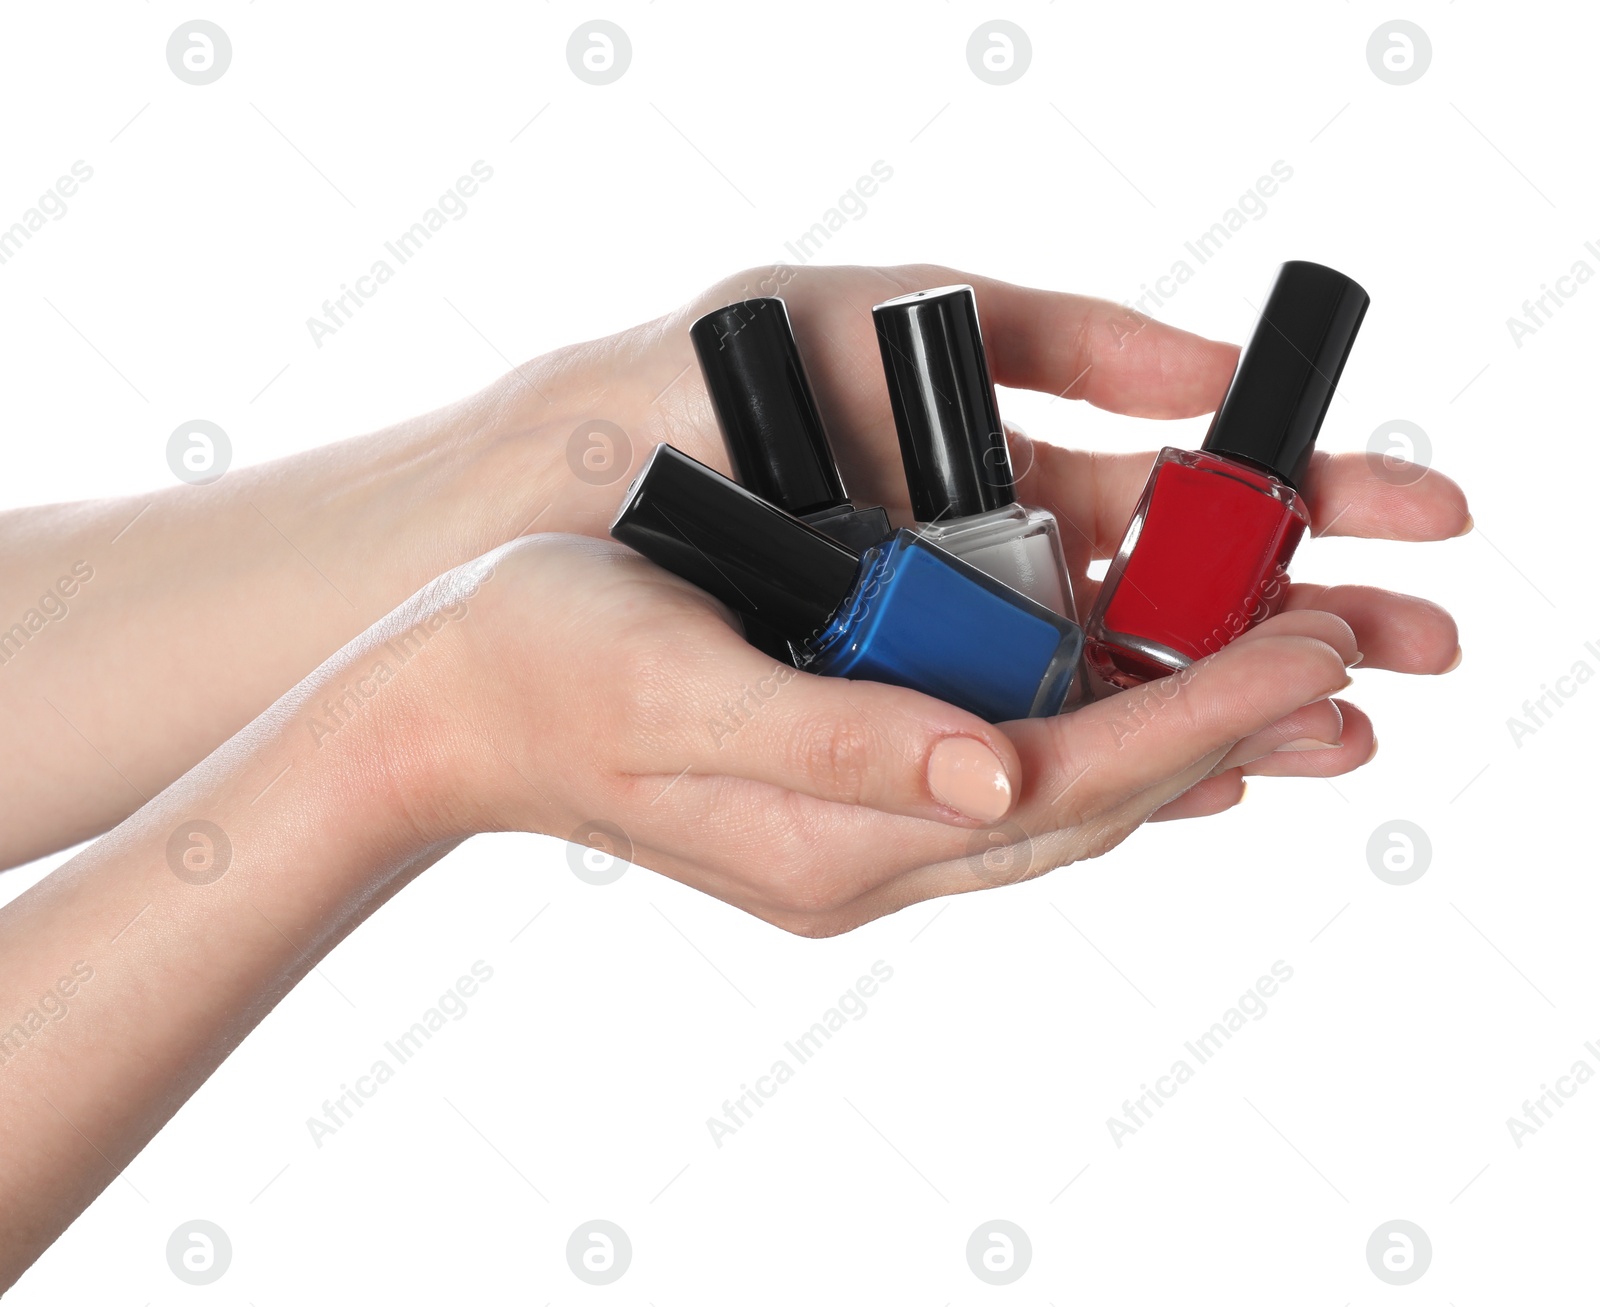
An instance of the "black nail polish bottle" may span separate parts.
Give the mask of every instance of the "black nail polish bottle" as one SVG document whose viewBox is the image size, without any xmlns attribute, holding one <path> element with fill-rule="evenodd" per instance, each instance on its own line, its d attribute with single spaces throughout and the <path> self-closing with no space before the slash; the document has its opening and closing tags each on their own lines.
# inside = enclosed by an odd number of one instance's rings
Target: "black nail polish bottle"
<svg viewBox="0 0 1600 1307">
<path fill-rule="evenodd" d="M 925 540 L 918 531 L 902 529 L 857 556 L 854 551 L 667 444 L 660 444 L 630 487 L 612 528 L 612 536 L 746 616 L 757 616 L 793 643 L 807 672 L 907 687 L 937 697 L 993 722 L 1056 714 L 1074 682 L 1083 636 L 1075 624 Z"/>
<path fill-rule="evenodd" d="M 846 495 L 799 352 L 784 302 L 774 296 L 729 304 L 695 321 L 690 333 L 736 479 L 755 495 L 795 515 L 858 554 L 886 539 L 893 531 L 883 508 L 856 508 Z M 786 639 L 748 619 L 745 633 L 751 643 L 778 658 L 791 661 Z"/>
</svg>

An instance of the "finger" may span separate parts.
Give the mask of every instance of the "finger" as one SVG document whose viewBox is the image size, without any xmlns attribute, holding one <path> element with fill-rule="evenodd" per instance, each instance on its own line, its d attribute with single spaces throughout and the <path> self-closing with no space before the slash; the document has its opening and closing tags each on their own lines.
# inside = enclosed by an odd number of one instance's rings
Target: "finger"
<svg viewBox="0 0 1600 1307">
<path fill-rule="evenodd" d="M 992 824 L 1006 816 L 1021 785 L 1021 766 L 1014 747 L 1002 731 L 968 712 L 914 691 L 873 682 L 818 677 L 775 662 L 736 638 L 699 649 L 682 670 L 689 684 L 669 723 L 647 765 L 653 771 L 727 775 L 762 782 L 827 801 L 969 827 Z"/>
<path fill-rule="evenodd" d="M 841 876 L 835 872 L 818 873 L 812 866 L 801 871 L 797 883 L 807 887 L 796 897 L 791 888 L 778 913 L 760 912 L 775 924 L 806 934 L 834 934 L 927 899 L 994 888 L 1034 878 L 1113 848 L 1158 809 L 1168 817 L 1207 815 L 1224 809 L 1241 799 L 1245 788 L 1238 770 L 1216 777 L 1194 776 L 1173 782 L 1172 796 L 1164 800 L 1136 794 L 1089 824 L 1027 836 L 1011 821 L 996 829 L 972 832 L 963 852 L 950 844 L 951 830 L 939 838 L 940 853 L 919 833 L 939 830 L 928 823 L 909 823 L 908 841 L 895 847 L 895 856 L 905 870 L 886 876 Z M 875 816 L 874 823 L 904 820 Z M 911 845 L 920 848 L 920 854 L 905 855 Z M 817 899 L 819 884 L 826 897 Z"/>
<path fill-rule="evenodd" d="M 1127 307 L 1096 298 L 1024 287 L 968 274 L 936 270 L 951 280 L 973 284 L 983 325 L 986 350 L 996 383 L 1082 400 L 1114 412 L 1149 418 L 1181 418 L 1212 412 L 1219 403 L 1236 366 L 1239 350 L 1235 345 L 1214 341 L 1167 325 Z M 895 269 L 900 274 L 922 270 Z"/>
<path fill-rule="evenodd" d="M 1360 666 L 1414 674 L 1441 674 L 1454 668 L 1461 656 L 1457 624 L 1446 610 L 1425 599 L 1371 587 L 1350 585 L 1332 586 L 1297 584 L 1289 588 L 1284 614 L 1309 609 L 1335 614 L 1351 627 L 1363 656 Z"/>
<path fill-rule="evenodd" d="M 1216 815 L 1238 805 L 1245 797 L 1247 786 L 1243 773 L 1235 768 L 1206 779 L 1156 811 L 1149 820 L 1154 821 L 1178 820 Z"/>
<path fill-rule="evenodd" d="M 1243 764 L 1242 771 L 1249 776 L 1313 777 L 1325 778 L 1349 773 L 1369 763 L 1376 753 L 1377 743 L 1370 718 L 1358 708 L 1342 700 L 1334 700 L 1344 723 L 1339 748 L 1331 750 L 1311 749 L 1296 751 L 1277 750 Z"/>
<path fill-rule="evenodd" d="M 948 827 L 828 804 L 790 792 L 791 806 L 771 802 L 780 793 L 762 784 L 725 777 L 687 777 L 662 799 L 662 807 L 682 818 L 672 849 L 636 847 L 630 860 L 718 897 L 785 930 L 812 937 L 834 935 L 929 898 L 986 889 L 1033 877 L 1101 850 L 1107 836 L 1064 832 L 997 848 Z M 1157 812 L 1158 821 L 1214 814 L 1238 803 L 1246 787 L 1237 769 L 1201 781 Z M 762 858 L 710 855 L 704 850 L 707 813 L 747 830 L 747 839 L 729 839 L 733 829 L 719 827 L 717 844 L 769 850 Z M 1121 836 L 1138 823 L 1132 819 L 1116 830 Z"/>
<path fill-rule="evenodd" d="M 868 889 L 858 897 L 835 906 L 834 915 L 850 925 L 878 917 L 929 898 L 979 891 L 1026 881 L 1087 858 L 1098 857 L 1118 845 L 1157 810 L 1181 799 L 1185 791 L 1207 786 L 1209 778 L 1192 770 L 1131 797 L 1093 819 L 1064 829 L 1045 829 L 1029 836 L 1014 822 L 992 830 L 975 832 L 964 854 L 917 866 Z M 1215 793 L 1207 787 L 1196 805 L 1203 803 Z M 977 842 L 987 835 L 996 842 Z"/>
<path fill-rule="evenodd" d="M 1365 454 L 1316 452 L 1307 480 L 1306 496 L 1313 518 L 1312 534 L 1431 542 L 1459 536 L 1472 529 L 1472 522 L 1462 490 L 1441 473 L 1430 471 L 1411 484 L 1397 484 L 1374 471 Z M 1053 510 L 1061 521 L 1087 537 L 1091 558 L 1107 558 L 1116 554 L 1155 460 L 1156 453 L 1115 454 L 1064 449 L 1041 441 L 1035 442 L 1013 428 L 1009 433 L 1020 498 Z"/>
<path fill-rule="evenodd" d="M 1236 645 L 1283 636 L 1301 636 L 1322 641 L 1335 649 L 1348 667 L 1363 663 L 1361 650 L 1352 627 L 1337 614 L 1317 609 L 1306 609 L 1300 611 L 1280 613 L 1239 635 L 1231 643 Z"/>
<path fill-rule="evenodd" d="M 1028 830 L 1057 828 L 1086 821 L 1158 785 L 1194 783 L 1184 775 L 1199 765 L 1211 766 L 1238 741 L 1306 705 L 1328 697 L 1349 683 L 1342 652 L 1318 638 L 1297 634 L 1263 635 L 1251 641 L 1241 640 L 1183 672 L 1091 704 L 1068 717 L 1006 724 L 1004 729 L 1017 745 L 1028 782 L 1014 819 Z M 1156 794 L 1150 809 L 1167 800 Z"/>
<path fill-rule="evenodd" d="M 1433 470 L 1410 465 L 1386 466 L 1369 454 L 1315 452 L 1303 488 L 1313 514 L 1312 534 L 1414 541 L 1435 541 L 1456 537 L 1470 530 L 1472 522 L 1464 493 L 1450 478 Z"/>
<path fill-rule="evenodd" d="M 1251 763 L 1280 751 L 1288 753 L 1315 752 L 1341 748 L 1344 724 L 1341 712 L 1333 700 L 1325 700 L 1300 708 L 1241 740 L 1228 751 L 1217 765 L 1221 768 L 1232 768 Z"/>
</svg>

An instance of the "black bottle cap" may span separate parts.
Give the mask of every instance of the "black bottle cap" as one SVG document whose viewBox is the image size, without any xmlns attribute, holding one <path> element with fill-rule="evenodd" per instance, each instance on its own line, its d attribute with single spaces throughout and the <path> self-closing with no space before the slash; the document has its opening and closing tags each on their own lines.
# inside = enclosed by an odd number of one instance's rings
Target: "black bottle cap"
<svg viewBox="0 0 1600 1307">
<path fill-rule="evenodd" d="M 699 318 L 689 330 L 737 480 L 756 495 L 800 516 L 848 503 L 782 299 L 771 297 L 739 301 Z"/>
<path fill-rule="evenodd" d="M 1328 267 L 1305 261 L 1283 263 L 1202 446 L 1205 451 L 1239 458 L 1273 474 L 1297 489 L 1301 486 L 1322 423 L 1370 300 L 1358 283 Z"/>
<path fill-rule="evenodd" d="M 755 617 L 790 640 L 802 641 L 821 631 L 851 592 L 860 566 L 860 557 L 824 534 L 669 445 L 659 444 L 629 489 L 611 532 L 613 537 L 744 614 Z"/>
<path fill-rule="evenodd" d="M 925 522 L 962 518 L 1015 502 L 1013 473 L 980 331 L 975 296 L 971 286 L 959 285 L 912 293 L 879 304 L 872 309 L 915 519 Z"/>
</svg>

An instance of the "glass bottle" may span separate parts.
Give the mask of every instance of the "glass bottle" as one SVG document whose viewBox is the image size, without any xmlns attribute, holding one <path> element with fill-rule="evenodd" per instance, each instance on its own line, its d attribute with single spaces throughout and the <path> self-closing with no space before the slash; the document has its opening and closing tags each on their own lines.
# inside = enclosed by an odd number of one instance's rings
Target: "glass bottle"
<svg viewBox="0 0 1600 1307">
<path fill-rule="evenodd" d="M 1287 596 L 1289 563 L 1312 521 L 1301 491 L 1318 433 L 1370 300 L 1358 283 L 1331 268 L 1299 261 L 1283 264 L 1200 451 L 1165 448 L 1159 455 L 1086 625 L 1086 662 L 1111 687 L 1127 688 L 1181 671 L 1280 610 Z"/>
<path fill-rule="evenodd" d="M 965 284 L 914 292 L 874 306 L 873 315 L 914 514 L 923 537 L 1069 620 L 1076 620 L 1076 608 L 1054 515 L 1017 502 L 1012 466 L 984 348 L 973 289 Z"/>
<path fill-rule="evenodd" d="M 1082 644 L 1082 631 L 1072 622 L 928 542 L 920 533 L 904 528 L 860 555 L 665 443 L 657 447 L 626 495 L 611 534 L 653 561 L 705 590 L 741 615 L 756 618 L 791 643 L 806 671 L 904 686 L 945 700 L 992 722 L 1055 714 L 1074 685 Z"/>
</svg>

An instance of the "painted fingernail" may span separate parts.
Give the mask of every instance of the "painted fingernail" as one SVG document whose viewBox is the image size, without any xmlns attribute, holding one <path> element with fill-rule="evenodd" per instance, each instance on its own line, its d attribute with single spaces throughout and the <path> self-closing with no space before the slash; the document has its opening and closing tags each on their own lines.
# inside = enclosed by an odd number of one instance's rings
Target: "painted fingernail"
<svg viewBox="0 0 1600 1307">
<path fill-rule="evenodd" d="M 1273 752 L 1291 752 L 1314 751 L 1343 748 L 1342 742 L 1330 743 L 1308 737 L 1303 737 L 1277 747 Z"/>
<path fill-rule="evenodd" d="M 980 741 L 967 737 L 947 737 L 939 742 L 931 752 L 927 767 L 927 784 L 937 800 L 965 816 L 986 823 L 998 821 L 1012 806 L 1012 789 L 1010 780 L 996 755 Z"/>
<path fill-rule="evenodd" d="M 1461 665 L 1463 654 L 1461 647 L 1459 645 L 1452 660 L 1449 664 L 1440 674 L 1447 674 L 1453 671 Z"/>
</svg>

